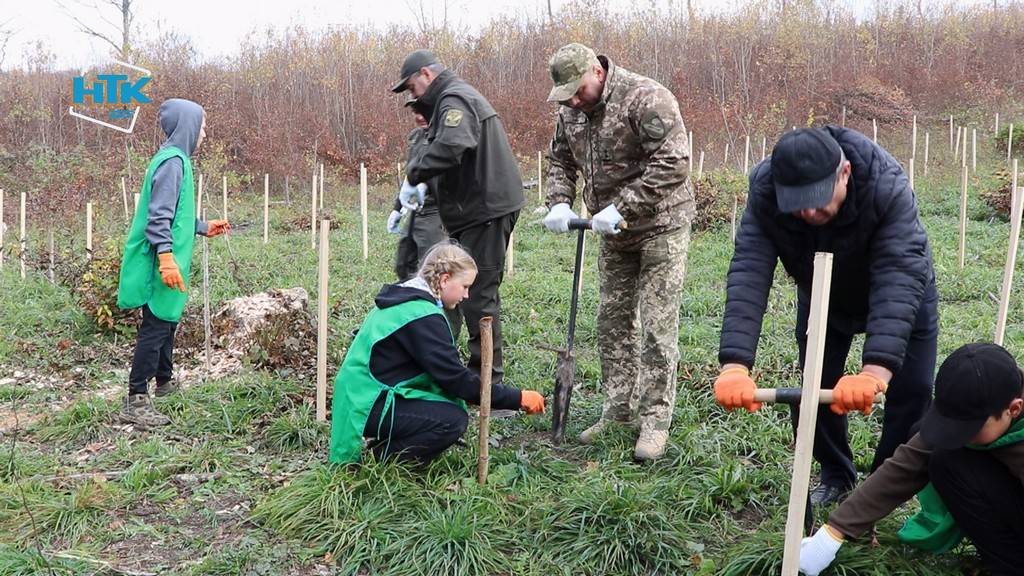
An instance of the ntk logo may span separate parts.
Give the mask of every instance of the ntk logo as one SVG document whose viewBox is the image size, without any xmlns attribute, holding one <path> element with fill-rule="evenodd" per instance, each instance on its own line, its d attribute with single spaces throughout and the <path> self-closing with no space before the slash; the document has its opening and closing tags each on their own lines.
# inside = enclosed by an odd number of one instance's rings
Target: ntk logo
<svg viewBox="0 0 1024 576">
<path fill-rule="evenodd" d="M 72 82 L 72 104 L 68 112 L 73 116 L 126 133 L 132 133 L 142 104 L 150 103 L 151 99 L 143 93 L 143 89 L 152 80 L 151 71 L 116 60 L 112 63 L 136 72 L 134 80 L 128 74 L 108 73 L 95 75 L 95 82 L 88 83 L 84 75 L 73 77 Z M 105 116 L 107 120 L 132 119 L 127 127 L 118 126 L 94 116 Z M 75 110 L 75 105 L 85 106 L 99 112 L 92 116 Z"/>
</svg>

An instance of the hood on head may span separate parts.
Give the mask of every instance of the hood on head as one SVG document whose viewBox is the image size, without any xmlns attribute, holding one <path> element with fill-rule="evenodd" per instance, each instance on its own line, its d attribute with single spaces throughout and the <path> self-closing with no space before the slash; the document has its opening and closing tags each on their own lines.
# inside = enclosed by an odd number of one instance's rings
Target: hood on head
<svg viewBox="0 0 1024 576">
<path fill-rule="evenodd" d="M 203 120 L 204 112 L 203 108 L 196 103 L 185 99 L 168 99 L 161 104 L 158 114 L 160 126 L 168 138 L 161 147 L 174 146 L 191 156 L 195 150 Z"/>
</svg>

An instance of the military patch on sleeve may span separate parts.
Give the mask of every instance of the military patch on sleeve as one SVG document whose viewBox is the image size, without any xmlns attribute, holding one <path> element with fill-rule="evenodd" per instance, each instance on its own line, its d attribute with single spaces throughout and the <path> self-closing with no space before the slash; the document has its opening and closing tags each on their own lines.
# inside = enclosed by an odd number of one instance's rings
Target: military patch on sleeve
<svg viewBox="0 0 1024 576">
<path fill-rule="evenodd" d="M 641 128 L 648 137 L 654 140 L 659 140 L 664 139 L 668 131 L 668 128 L 665 123 L 660 117 L 657 112 L 653 110 L 649 110 L 644 115 L 641 122 Z"/>
<path fill-rule="evenodd" d="M 459 126 L 463 118 L 463 113 L 461 110 L 452 108 L 454 109 L 449 109 L 445 115 L 444 122 L 445 127 L 455 127 Z"/>
</svg>

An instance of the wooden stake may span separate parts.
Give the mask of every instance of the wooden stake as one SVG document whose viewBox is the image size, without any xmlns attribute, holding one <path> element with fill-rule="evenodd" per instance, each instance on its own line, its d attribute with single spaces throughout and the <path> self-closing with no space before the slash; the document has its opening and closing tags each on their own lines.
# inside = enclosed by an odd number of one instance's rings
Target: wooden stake
<svg viewBox="0 0 1024 576">
<path fill-rule="evenodd" d="M 324 218 L 320 223 L 320 240 L 319 261 L 317 347 L 317 379 L 316 402 L 316 417 L 319 422 L 326 422 L 327 352 L 328 291 L 329 287 L 329 240 L 330 220 Z"/>
<path fill-rule="evenodd" d="M 962 162 L 962 166 L 965 167 L 967 166 L 967 156 L 968 138 L 968 134 L 966 126 L 963 129 L 963 135 L 961 156 Z"/>
<path fill-rule="evenodd" d="M 843 106 L 842 109 L 841 122 L 841 126 L 845 128 L 846 118 L 846 106 Z"/>
<path fill-rule="evenodd" d="M 977 129 L 972 129 L 972 173 L 976 173 L 977 165 Z"/>
<path fill-rule="evenodd" d="M 908 163 L 908 173 L 911 190 L 914 190 L 915 186 L 915 158 L 911 157 Z"/>
<path fill-rule="evenodd" d="M 489 316 L 482 317 L 479 324 L 480 330 L 481 360 L 480 377 L 479 429 L 478 456 L 478 483 L 482 485 L 486 483 L 489 466 L 489 425 L 491 398 L 491 386 L 493 359 L 493 341 L 492 326 L 493 318 Z"/>
<path fill-rule="evenodd" d="M 20 275 L 21 279 L 26 279 L 26 255 L 27 247 L 26 224 L 26 193 L 21 191 L 20 200 L 20 213 L 19 217 L 20 227 L 20 237 L 19 235 L 20 252 L 19 256 L 20 260 Z"/>
<path fill-rule="evenodd" d="M 762 153 L 761 158 L 761 162 L 762 160 L 763 162 L 766 157 L 766 136 L 762 136 L 762 142 L 761 151 Z"/>
<path fill-rule="evenodd" d="M 537 178 L 538 200 L 540 203 L 544 203 L 543 192 L 543 156 L 542 151 L 537 151 Z"/>
<path fill-rule="evenodd" d="M 317 177 L 315 173 L 312 178 L 311 195 L 311 248 L 315 250 L 316 249 L 317 229 L 317 216 L 318 212 L 317 195 Z"/>
<path fill-rule="evenodd" d="M 263 238 L 264 245 L 269 242 L 269 174 L 265 172 L 264 187 L 264 215 Z"/>
<path fill-rule="evenodd" d="M 137 212 L 139 207 L 140 197 L 140 193 L 134 193 L 133 196 L 133 214 Z"/>
<path fill-rule="evenodd" d="M 950 115 L 949 120 L 949 127 L 950 149 L 954 151 L 954 142 L 953 125 L 954 127 L 953 121 L 953 117 L 954 116 Z"/>
<path fill-rule="evenodd" d="M 960 154 L 959 150 L 960 148 L 961 136 L 962 132 L 962 128 L 958 126 L 956 136 L 956 142 L 953 148 L 954 151 L 953 156 L 954 161 Z"/>
<path fill-rule="evenodd" d="M 514 270 L 514 231 L 510 234 L 506 253 L 505 272 L 510 278 L 513 274 Z"/>
<path fill-rule="evenodd" d="M 1011 185 L 1010 234 L 1009 243 L 1000 296 L 995 333 L 993 340 L 998 345 L 1003 345 L 1008 314 L 1009 298 L 1011 292 L 1020 235 L 1022 206 L 1024 206 L 1018 186 L 1018 160 L 1014 159 L 1012 165 Z"/>
<path fill-rule="evenodd" d="M 999 127 L 999 113 L 997 112 L 996 111 L 995 115 L 994 136 L 998 135 Z"/>
<path fill-rule="evenodd" d="M 783 576 L 798 576 L 800 546 L 803 534 L 810 478 L 815 427 L 817 419 L 830 294 L 832 253 L 815 253 L 814 271 L 808 328 L 807 352 L 803 373 L 803 381 L 794 462 L 786 521 L 784 554 L 782 572 Z"/>
<path fill-rule="evenodd" d="M 930 133 L 926 131 L 925 137 L 924 150 L 924 164 L 923 174 L 926 178 L 928 174 L 929 153 L 929 149 Z"/>
<path fill-rule="evenodd" d="M 750 145 L 750 139 L 748 134 L 745 138 L 745 147 L 744 154 L 743 173 L 745 177 L 749 173 L 749 167 Z"/>
<path fill-rule="evenodd" d="M 360 204 L 362 240 L 362 244 L 364 261 L 368 259 L 368 207 L 367 172 L 364 164 L 360 163 Z"/>
<path fill-rule="evenodd" d="M 208 381 L 212 373 L 212 348 L 211 344 L 212 334 L 210 318 L 209 293 L 209 260 L 208 237 L 202 236 L 202 265 L 203 287 L 203 311 L 204 333 L 205 367 L 206 372 L 205 376 Z M 205 212 L 201 212 L 203 220 L 207 220 Z M 199 177 L 201 182 L 202 176 Z"/>
<path fill-rule="evenodd" d="M 86 254 L 87 260 L 92 260 L 93 256 L 93 237 L 92 233 L 93 223 L 93 207 L 92 202 L 87 202 L 86 219 Z"/>
<path fill-rule="evenodd" d="M 203 206 L 205 200 L 204 197 L 204 180 L 203 175 L 201 172 L 198 179 L 198 187 L 196 203 L 196 214 L 203 214 L 203 220 L 206 221 L 206 213 Z"/>
<path fill-rule="evenodd" d="M 878 131 L 877 127 L 877 123 L 876 119 L 872 119 L 873 127 L 873 142 L 877 143 L 877 135 Z"/>
<path fill-rule="evenodd" d="M 723 168 L 728 166 L 729 152 L 729 145 L 728 141 L 725 145 L 723 164 Z"/>
<path fill-rule="evenodd" d="M 1007 154 L 1007 163 L 1009 164 L 1011 159 L 1012 153 L 1012 147 L 1013 137 L 1014 125 L 1012 122 L 1009 127 L 1008 135 Z"/>
<path fill-rule="evenodd" d="M 698 180 L 702 178 L 703 170 L 704 159 L 705 153 L 703 148 L 700 153 L 698 168 L 697 176 Z"/>
<path fill-rule="evenodd" d="M 4 239 L 6 225 L 4 219 L 4 209 L 5 191 L 0 187 L 0 270 L 4 269 L 3 268 L 6 252 L 5 248 Z"/>
<path fill-rule="evenodd" d="M 738 207 L 738 197 L 734 192 L 733 197 L 733 201 L 731 217 L 731 240 L 735 243 L 737 228 L 737 222 L 736 222 Z"/>
<path fill-rule="evenodd" d="M 962 270 L 965 265 L 966 233 L 967 223 L 967 180 L 968 176 L 966 163 L 962 167 L 960 210 L 960 226 L 959 230 L 960 234 L 959 243 L 959 266 Z"/>
<path fill-rule="evenodd" d="M 49 255 L 48 274 L 48 278 L 51 283 L 55 283 L 55 250 L 54 233 L 52 227 L 48 231 L 48 243 Z"/>
<path fill-rule="evenodd" d="M 128 207 L 127 195 L 126 188 L 126 181 L 124 177 L 121 177 L 121 185 L 123 205 L 125 219 L 129 221 L 130 217 Z"/>
<path fill-rule="evenodd" d="M 228 220 L 228 192 L 227 187 L 226 176 L 222 176 L 222 217 L 224 220 Z"/>
<path fill-rule="evenodd" d="M 324 170 L 324 166 L 321 162 L 319 169 L 319 207 L 321 211 L 324 209 L 324 187 L 325 183 Z"/>
<path fill-rule="evenodd" d="M 402 171 L 402 166 L 401 162 L 396 162 L 396 171 L 398 186 L 401 187 L 404 179 Z"/>
<path fill-rule="evenodd" d="M 916 158 L 917 138 L 917 119 L 916 115 L 913 116 L 912 139 L 912 143 L 911 158 Z"/>
</svg>

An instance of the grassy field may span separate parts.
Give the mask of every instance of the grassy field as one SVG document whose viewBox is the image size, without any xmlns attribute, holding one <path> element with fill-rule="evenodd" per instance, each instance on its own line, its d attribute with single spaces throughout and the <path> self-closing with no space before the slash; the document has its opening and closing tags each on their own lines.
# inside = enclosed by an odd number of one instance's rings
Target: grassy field
<svg viewBox="0 0 1024 576">
<path fill-rule="evenodd" d="M 600 372 L 596 350 L 596 241 L 589 241 L 577 341 L 579 380 L 565 445 L 555 448 L 547 441 L 548 416 L 493 421 L 490 484 L 475 484 L 476 442 L 451 450 L 424 472 L 380 462 L 343 468 L 326 465 L 328 429 L 313 418 L 314 382 L 290 374 L 246 368 L 237 376 L 211 381 L 187 381 L 184 392 L 155 402 L 175 422 L 164 430 L 130 434 L 112 424 L 125 390 L 132 340 L 99 330 L 80 309 L 72 282 L 51 283 L 35 270 L 22 282 L 9 256 L 0 277 L 0 556 L 0 574 L 283 574 L 536 575 L 765 574 L 778 573 L 791 463 L 791 432 L 787 410 L 771 406 L 755 414 L 727 414 L 711 396 L 730 248 L 728 223 L 695 235 L 690 251 L 680 323 L 679 393 L 666 457 L 649 466 L 632 463 L 633 436 L 623 428 L 592 446 L 579 445 L 574 437 L 600 414 Z M 958 177 L 933 162 L 931 179 L 917 179 L 921 211 L 933 248 L 941 298 L 940 359 L 962 343 L 992 338 L 1009 227 L 971 195 L 967 268 L 958 268 Z M 548 235 L 534 222 L 535 193 L 516 230 L 516 270 L 502 287 L 508 383 L 552 393 L 555 355 L 539 345 L 562 345 L 568 313 L 574 241 L 570 235 Z M 354 189 L 332 190 L 327 203 L 337 225 L 331 234 L 330 377 L 381 284 L 389 282 L 395 239 L 383 231 L 392 189 L 372 190 L 370 260 L 362 260 Z M 277 287 L 301 286 L 315 296 L 317 261 L 301 216 L 309 210 L 298 196 L 291 207 L 274 206 L 272 242 L 263 246 L 260 226 L 211 242 L 211 302 Z M 857 542 L 844 547 L 831 575 L 958 574 L 973 561 L 970 547 L 936 558 L 899 545 L 894 535 L 911 506 L 879 525 L 880 548 Z M 770 301 L 758 355 L 757 378 L 763 386 L 799 385 L 794 339 L 795 291 L 780 271 Z M 851 417 L 852 446 L 861 472 L 869 466 L 883 411 Z M 118 199 L 99 208 L 99 240 L 116 247 L 124 228 Z M 1015 355 L 1023 351 L 1021 298 L 1012 304 L 1006 344 Z M 58 239 L 61 260 L 82 259 L 83 231 L 67 229 Z M 233 221 L 262 221 L 256 193 L 248 203 L 237 198 L 231 208 Z M 994 159 L 972 178 L 972 188 L 990 186 Z M 200 311 L 201 292 L 194 288 L 187 315 Z M 177 365 L 196 368 L 190 354 L 178 353 Z M 182 327 L 178 340 L 196 337 L 193 324 Z M 43 231 L 34 228 L 31 246 L 44 246 Z M 858 343 L 849 366 L 858 366 Z M 477 434 L 472 420 L 467 441 Z"/>
</svg>

